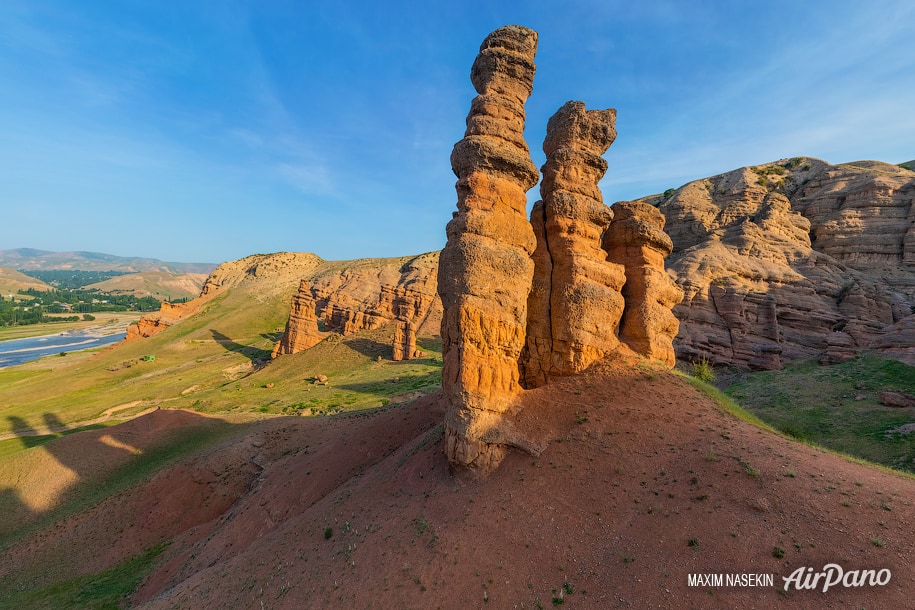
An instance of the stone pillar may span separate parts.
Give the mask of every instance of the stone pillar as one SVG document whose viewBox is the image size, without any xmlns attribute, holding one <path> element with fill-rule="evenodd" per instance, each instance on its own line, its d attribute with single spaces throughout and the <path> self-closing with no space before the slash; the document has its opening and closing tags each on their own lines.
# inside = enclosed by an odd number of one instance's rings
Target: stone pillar
<svg viewBox="0 0 915 610">
<path fill-rule="evenodd" d="M 620 327 L 620 339 L 633 350 L 649 358 L 657 359 L 672 367 L 676 363 L 672 342 L 679 329 L 679 323 L 671 309 L 683 299 L 683 292 L 665 270 L 664 260 L 674 248 L 671 239 L 664 231 L 665 218 L 659 210 L 644 202 L 620 202 L 613 205 L 615 219 L 604 236 L 603 245 L 608 254 L 608 259 L 625 267 L 626 282 L 623 288 L 625 307 Z"/>
<path fill-rule="evenodd" d="M 518 26 L 506 26 L 491 33 L 484 41 L 471 70 L 471 81 L 479 94 L 472 102 L 464 138 L 455 145 L 451 158 L 453 170 L 457 177 L 457 210 L 446 228 L 448 241 L 440 256 L 438 290 L 444 309 L 441 334 L 443 341 L 443 389 L 449 403 L 445 417 L 446 451 L 452 464 L 483 473 L 497 466 L 504 453 L 498 430 L 500 418 L 521 391 L 518 359 L 524 345 L 528 298 L 534 266 L 531 257 L 536 241 L 526 214 L 526 193 L 539 179 L 523 136 L 525 116 L 524 105 L 533 88 L 537 32 Z"/>
</svg>

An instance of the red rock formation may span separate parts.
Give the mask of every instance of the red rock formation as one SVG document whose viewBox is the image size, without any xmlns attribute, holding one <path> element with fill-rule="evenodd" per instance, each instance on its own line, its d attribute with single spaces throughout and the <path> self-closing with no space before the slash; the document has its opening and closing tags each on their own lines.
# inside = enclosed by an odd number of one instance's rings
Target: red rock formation
<svg viewBox="0 0 915 610">
<path fill-rule="evenodd" d="M 625 280 L 623 267 L 607 261 L 607 254 L 601 247 L 601 237 L 613 218 L 613 212 L 603 202 L 598 183 L 606 171 L 607 163 L 601 156 L 615 140 L 615 109 L 587 111 L 583 102 L 567 102 L 549 120 L 543 149 L 547 157 L 541 187 L 542 204 L 535 205 L 531 219 L 538 241 L 534 256 L 535 263 L 534 284 L 528 302 L 527 349 L 522 362 L 527 387 L 540 386 L 548 375 L 575 374 L 619 345 L 616 331 L 623 309 L 622 287 Z"/>
<path fill-rule="evenodd" d="M 635 351 L 649 358 L 660 360 L 671 367 L 675 364 L 675 356 L 672 343 L 680 324 L 670 309 L 682 300 L 683 292 L 664 269 L 664 260 L 671 252 L 673 245 L 669 236 L 663 231 L 665 220 L 662 214 L 651 205 L 640 202 L 621 202 L 614 205 L 615 219 L 604 236 L 603 243 L 609 259 L 625 268 L 625 284 L 622 290 L 625 305 L 620 328 L 620 339 Z"/>
<path fill-rule="evenodd" d="M 678 356 L 688 359 L 704 355 L 721 364 L 735 364 L 752 368 L 778 368 L 782 359 L 815 358 L 833 361 L 870 347 L 877 336 L 883 344 L 895 343 L 889 352 L 902 356 L 908 349 L 905 341 L 891 340 L 893 326 L 911 313 L 911 303 L 915 302 L 915 270 L 910 232 L 915 224 L 915 208 L 912 204 L 915 174 L 905 169 L 872 161 L 834 166 L 815 159 L 797 158 L 734 171 L 685 185 L 672 194 L 647 198 L 667 216 L 667 228 L 675 247 L 669 263 L 687 297 L 673 310 L 682 323 L 675 345 Z M 844 337 L 831 336 L 834 331 L 842 331 Z"/>
<path fill-rule="evenodd" d="M 484 41 L 471 70 L 471 80 L 479 96 L 472 101 L 465 137 L 455 145 L 451 159 L 457 179 L 458 210 L 446 228 L 448 240 L 440 259 L 438 291 L 444 308 L 441 334 L 443 342 L 443 388 L 449 404 L 445 421 L 447 455 L 452 464 L 483 472 L 495 467 L 504 454 L 499 415 L 507 411 L 520 391 L 518 360 L 525 341 L 526 311 L 534 265 L 531 257 L 536 241 L 526 217 L 526 192 L 537 183 L 538 175 L 523 137 L 525 112 L 524 105 L 533 88 L 537 32 L 518 26 L 506 26 L 491 33 Z"/>
<path fill-rule="evenodd" d="M 413 358 L 416 352 L 416 334 L 414 324 L 409 321 L 396 321 L 393 340 L 393 353 L 392 360 L 396 361 L 409 360 Z"/>
<path fill-rule="evenodd" d="M 202 296 L 186 303 L 173 304 L 163 301 L 158 312 L 144 315 L 135 323 L 128 325 L 125 341 L 130 341 L 150 337 L 164 330 L 179 321 L 199 311 L 203 301 Z"/>
<path fill-rule="evenodd" d="M 307 286 L 302 285 L 307 283 L 303 280 L 300 284 L 298 293 L 293 295 L 290 316 L 281 339 L 274 348 L 271 357 L 275 358 L 280 355 L 295 353 L 313 346 L 320 342 L 324 336 L 319 330 L 314 299 L 307 293 Z"/>
<path fill-rule="evenodd" d="M 273 351 L 277 355 L 295 353 L 316 343 L 324 334 L 315 335 L 319 319 L 323 324 L 323 332 L 337 332 L 344 335 L 380 328 L 397 320 L 410 323 L 415 337 L 422 332 L 430 335 L 438 332 L 440 326 L 441 306 L 433 288 L 437 280 L 438 253 L 430 253 L 417 256 L 392 259 L 370 259 L 326 263 L 300 282 L 298 293 L 283 336 Z M 312 304 L 315 321 L 306 316 L 300 319 L 296 312 L 296 302 Z M 313 337 L 301 341 L 298 337 Z"/>
</svg>

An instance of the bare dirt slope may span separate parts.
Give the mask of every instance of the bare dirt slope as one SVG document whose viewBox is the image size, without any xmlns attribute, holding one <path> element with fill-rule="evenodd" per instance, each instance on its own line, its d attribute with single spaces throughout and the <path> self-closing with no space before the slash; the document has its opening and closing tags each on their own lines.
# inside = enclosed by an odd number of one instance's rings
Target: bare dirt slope
<svg viewBox="0 0 915 610">
<path fill-rule="evenodd" d="M 16 582 L 16 573 L 48 561 L 76 573 L 97 571 L 162 540 L 175 539 L 132 600 L 152 608 L 384 608 L 549 607 L 561 597 L 566 607 L 761 608 L 908 607 L 912 594 L 915 569 L 908 561 L 915 549 L 915 482 L 782 438 L 729 415 L 679 377 L 639 360 L 624 357 L 527 393 L 518 426 L 553 440 L 538 458 L 516 450 L 485 480 L 466 480 L 450 472 L 442 449 L 442 406 L 434 395 L 405 406 L 332 418 L 279 418 L 256 425 L 246 437 L 181 466 L 9 548 L 0 582 Z M 852 569 L 891 569 L 893 579 L 884 587 L 780 592 L 783 576 L 804 565 L 818 570 L 828 562 Z M 774 573 L 775 588 L 688 588 L 688 573 Z M 58 441 L 79 442 L 79 434 Z"/>
</svg>

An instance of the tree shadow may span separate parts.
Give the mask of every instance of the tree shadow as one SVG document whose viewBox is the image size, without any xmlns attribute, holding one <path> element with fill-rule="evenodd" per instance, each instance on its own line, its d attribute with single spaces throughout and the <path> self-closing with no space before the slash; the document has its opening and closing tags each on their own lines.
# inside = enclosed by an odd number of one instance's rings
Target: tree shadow
<svg viewBox="0 0 915 610">
<path fill-rule="evenodd" d="M 210 329 L 213 338 L 215 342 L 222 346 L 228 351 L 240 354 L 252 361 L 266 361 L 270 359 L 271 351 L 251 346 L 244 345 L 236 342 L 225 335 L 214 329 Z"/>
</svg>

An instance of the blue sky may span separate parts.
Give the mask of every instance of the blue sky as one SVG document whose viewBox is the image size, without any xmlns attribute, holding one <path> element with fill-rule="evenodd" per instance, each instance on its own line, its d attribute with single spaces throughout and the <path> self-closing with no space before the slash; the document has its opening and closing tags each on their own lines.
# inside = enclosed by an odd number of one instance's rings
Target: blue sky
<svg viewBox="0 0 915 610">
<path fill-rule="evenodd" d="M 601 185 L 607 203 L 654 193 L 730 169 L 804 154 L 836 163 L 868 158 L 897 163 L 915 158 L 915 4 L 908 1 L 800 2 L 670 1 L 463 2 L 173 1 L 3 0 L 0 17 L 0 249 L 88 250 L 177 261 L 221 262 L 260 252 L 311 251 L 327 259 L 404 255 L 439 249 L 456 200 L 448 155 L 461 136 L 473 92 L 468 73 L 481 41 L 494 28 L 513 22 L 540 32 L 534 93 L 528 103 L 527 139 L 538 167 L 544 160 L 540 149 L 548 116 L 569 99 L 581 99 L 591 108 L 618 108 L 618 138 L 606 156 L 611 167 Z"/>
</svg>

